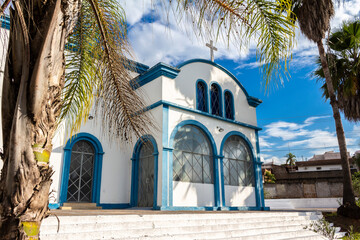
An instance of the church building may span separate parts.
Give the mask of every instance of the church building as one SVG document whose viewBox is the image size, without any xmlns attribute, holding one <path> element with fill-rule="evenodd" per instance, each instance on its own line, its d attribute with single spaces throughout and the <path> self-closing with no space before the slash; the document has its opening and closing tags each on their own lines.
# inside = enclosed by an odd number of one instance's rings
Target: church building
<svg viewBox="0 0 360 240">
<path fill-rule="evenodd" d="M 265 210 L 263 191 L 258 132 L 261 128 L 257 127 L 256 108 L 262 101 L 249 95 L 237 78 L 225 68 L 215 63 L 213 59 L 212 41 L 208 46 L 211 50 L 211 61 L 202 59 L 193 59 L 176 66 L 159 63 L 151 68 L 136 62 L 133 83 L 144 96 L 147 107 L 158 129 L 131 143 L 125 143 L 111 139 L 101 132 L 101 124 L 94 115 L 89 116 L 89 120 L 81 127 L 80 132 L 70 139 L 64 126 L 60 126 L 53 140 L 53 151 L 49 160 L 55 171 L 51 188 L 50 208 L 54 209 L 59 208 L 66 203 L 92 203 L 104 209 L 116 209 L 136 207 L 163 210 Z M 10 26 L 8 17 L 1 17 L 0 33 L 7 35 Z M 0 70 L 4 69 L 4 56 L 0 63 Z M 3 57 L 5 52 L 0 52 Z"/>
<path fill-rule="evenodd" d="M 237 78 L 225 68 L 211 61 L 202 59 L 192 59 L 174 67 L 161 62 L 150 68 L 142 64 L 136 63 L 136 76 L 132 81 L 144 95 L 145 101 L 158 129 L 133 143 L 125 144 L 109 141 L 108 137 L 101 133 L 100 126 L 96 124 L 96 116 L 82 127 L 79 133 L 70 139 L 60 130 L 54 138 L 54 148 L 50 161 L 55 170 L 50 207 L 57 208 L 68 202 L 93 203 L 105 209 L 114 209 L 136 207 L 144 207 L 163 210 L 265 210 L 264 203 L 258 133 L 261 129 L 257 127 L 256 108 L 262 101 L 249 95 Z"/>
</svg>

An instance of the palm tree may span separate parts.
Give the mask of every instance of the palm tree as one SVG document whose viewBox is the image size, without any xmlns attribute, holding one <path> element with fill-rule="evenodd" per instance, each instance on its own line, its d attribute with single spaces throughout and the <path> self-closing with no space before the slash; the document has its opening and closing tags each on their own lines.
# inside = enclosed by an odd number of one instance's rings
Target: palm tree
<svg viewBox="0 0 360 240">
<path fill-rule="evenodd" d="M 330 20 L 334 13 L 334 9 L 332 0 L 319 0 L 315 1 L 307 0 L 297 0 L 294 5 L 294 13 L 295 13 L 302 33 L 310 40 L 316 43 L 318 48 L 319 54 L 329 96 L 330 102 L 333 112 L 333 116 L 335 121 L 337 137 L 341 156 L 343 176 L 343 205 L 339 207 L 338 212 L 341 215 L 350 216 L 355 217 L 354 212 L 359 212 L 355 202 L 355 197 L 352 186 L 350 169 L 347 154 L 347 150 L 344 131 L 339 110 L 339 105 L 337 100 L 332 82 L 329 68 L 322 41 L 325 37 L 325 33 L 329 30 L 330 24 Z M 356 217 L 360 217 L 358 213 Z"/>
<path fill-rule="evenodd" d="M 3 167 L 0 183 L 0 200 L 1 206 L 0 239 L 38 239 L 41 222 L 48 212 L 48 197 L 53 171 L 49 164 L 49 160 L 52 149 L 51 143 L 56 129 L 61 120 L 69 121 L 72 132 L 76 132 L 82 122 L 86 121 L 90 109 L 94 103 L 102 113 L 104 129 L 116 136 L 120 136 L 124 140 L 130 140 L 132 135 L 141 136 L 151 128 L 151 120 L 143 113 L 144 105 L 142 99 L 129 84 L 131 64 L 126 57 L 132 55 L 126 39 L 126 25 L 125 14 L 116 0 L 54 0 L 50 1 L 36 0 L 6 0 L 1 3 L 0 16 L 12 2 L 9 47 L 4 77 L 2 105 L 2 124 L 4 148 Z M 279 3 L 269 0 L 239 1 L 202 0 L 194 1 L 178 0 L 176 9 L 180 14 L 185 12 L 194 18 L 194 28 L 205 36 L 222 37 L 229 40 L 232 35 L 239 42 L 239 46 L 246 46 L 250 39 L 260 35 L 257 45 L 259 60 L 266 63 L 263 68 L 267 80 L 281 75 L 286 66 L 281 64 L 288 59 L 288 53 L 292 46 L 294 34 L 293 23 L 290 19 L 290 14 L 278 14 Z M 283 0 L 289 11 L 291 0 Z M 66 58 L 64 53 L 66 41 L 68 50 Z M 65 62 L 68 68 L 65 78 Z"/>
<path fill-rule="evenodd" d="M 286 164 L 292 166 L 290 167 L 295 166 L 296 158 L 296 156 L 294 154 L 290 153 L 286 154 L 285 157 L 287 157 L 286 162 Z"/>
<path fill-rule="evenodd" d="M 356 20 L 350 22 L 344 23 L 341 29 L 331 34 L 328 39 L 329 51 L 326 55 L 329 63 L 329 67 L 333 85 L 339 106 L 339 108 L 344 114 L 345 118 L 351 121 L 360 121 L 360 20 Z M 321 65 L 313 74 L 321 81 L 323 81 L 324 77 Z M 322 87 L 323 95 L 327 100 L 329 96 L 325 83 Z"/>
</svg>

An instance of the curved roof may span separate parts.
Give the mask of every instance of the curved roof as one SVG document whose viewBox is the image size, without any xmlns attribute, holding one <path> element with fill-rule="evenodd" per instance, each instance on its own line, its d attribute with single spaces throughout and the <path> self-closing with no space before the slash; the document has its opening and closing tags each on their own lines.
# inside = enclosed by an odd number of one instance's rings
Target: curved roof
<svg viewBox="0 0 360 240">
<path fill-rule="evenodd" d="M 209 64 L 215 67 L 216 67 L 224 72 L 234 80 L 242 90 L 246 96 L 249 104 L 250 105 L 254 107 L 256 107 L 263 102 L 260 99 L 253 97 L 248 94 L 246 90 L 241 83 L 232 73 L 222 66 L 216 63 L 209 60 L 203 59 L 192 59 L 187 61 L 186 61 L 176 66 L 176 68 L 180 69 L 181 68 L 186 65 L 193 63 L 199 63 L 197 62 Z"/>
</svg>

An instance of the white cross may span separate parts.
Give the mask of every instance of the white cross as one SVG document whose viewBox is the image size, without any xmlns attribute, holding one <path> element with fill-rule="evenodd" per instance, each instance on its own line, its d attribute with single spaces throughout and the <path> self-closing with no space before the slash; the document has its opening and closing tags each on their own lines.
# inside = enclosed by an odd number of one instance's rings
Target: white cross
<svg viewBox="0 0 360 240">
<path fill-rule="evenodd" d="M 214 61 L 214 51 L 215 51 L 219 50 L 213 45 L 213 41 L 211 40 L 210 39 L 210 44 L 208 43 L 206 43 L 206 46 L 210 48 L 210 51 L 211 61 L 215 62 Z"/>
</svg>

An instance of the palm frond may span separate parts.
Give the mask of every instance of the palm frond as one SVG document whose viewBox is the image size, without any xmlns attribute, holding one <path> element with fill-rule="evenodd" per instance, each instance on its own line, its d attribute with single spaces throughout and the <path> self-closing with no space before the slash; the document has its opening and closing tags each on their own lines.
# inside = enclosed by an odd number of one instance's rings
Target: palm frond
<svg viewBox="0 0 360 240">
<path fill-rule="evenodd" d="M 267 86 L 271 80 L 278 82 L 288 77 L 288 63 L 291 59 L 291 50 L 294 44 L 294 16 L 291 11 L 291 0 L 279 0 L 275 1 L 267 0 L 191 0 L 178 0 L 175 11 L 180 19 L 184 19 L 183 12 L 185 12 L 187 18 L 191 19 L 193 28 L 197 34 L 205 38 L 213 38 L 225 41 L 229 44 L 231 40 L 238 46 L 240 51 L 247 47 L 255 40 L 257 45 L 257 59 L 260 63 L 264 78 Z"/>
<path fill-rule="evenodd" d="M 124 12 L 115 0 L 83 0 L 78 24 L 69 44 L 74 47 L 74 51 L 70 51 L 68 59 L 73 59 L 67 64 L 68 69 L 64 94 L 64 104 L 62 117 L 69 120 L 72 132 L 76 132 L 87 118 L 94 102 L 95 102 L 96 117 L 100 117 L 102 121 L 103 132 L 107 133 L 111 136 L 119 137 L 124 140 L 129 140 L 134 135 L 139 137 L 149 132 L 149 130 L 155 127 L 150 118 L 143 110 L 145 105 L 139 93 L 139 90 L 135 91 L 130 84 L 131 77 L 130 73 L 131 67 L 130 63 L 127 57 L 132 55 L 126 37 L 126 22 Z"/>
</svg>

